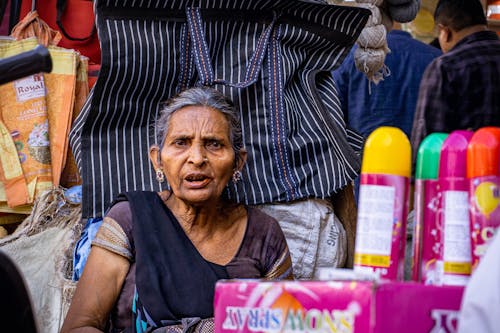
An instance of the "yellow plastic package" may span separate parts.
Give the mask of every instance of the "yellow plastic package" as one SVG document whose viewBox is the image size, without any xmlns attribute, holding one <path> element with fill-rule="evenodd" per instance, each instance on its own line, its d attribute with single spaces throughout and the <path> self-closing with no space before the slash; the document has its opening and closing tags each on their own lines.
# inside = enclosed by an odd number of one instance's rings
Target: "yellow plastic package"
<svg viewBox="0 0 500 333">
<path fill-rule="evenodd" d="M 36 196 L 53 186 L 52 181 L 51 162 L 49 142 L 49 126 L 46 101 L 46 88 L 43 74 L 35 74 L 0 86 L 0 180 L 3 186 L 0 186 L 0 204 L 5 201 L 10 208 L 31 204 Z M 10 57 L 33 49 L 37 44 L 35 37 L 23 40 L 0 44 L 0 58 Z"/>
</svg>

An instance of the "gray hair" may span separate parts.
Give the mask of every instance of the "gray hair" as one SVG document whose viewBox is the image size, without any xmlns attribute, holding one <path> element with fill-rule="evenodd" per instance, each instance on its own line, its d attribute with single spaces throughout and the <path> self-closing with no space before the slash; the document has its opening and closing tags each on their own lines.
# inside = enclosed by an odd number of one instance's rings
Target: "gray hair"
<svg viewBox="0 0 500 333">
<path fill-rule="evenodd" d="M 199 106 L 211 108 L 220 111 L 228 121 L 229 127 L 229 136 L 236 158 L 239 159 L 239 152 L 243 147 L 243 140 L 239 114 L 232 101 L 227 97 L 216 89 L 208 87 L 196 87 L 185 90 L 168 100 L 160 109 L 160 116 L 155 123 L 157 134 L 157 142 L 160 142 L 160 150 L 163 148 L 171 117 L 177 111 L 185 107 L 192 106 Z"/>
</svg>

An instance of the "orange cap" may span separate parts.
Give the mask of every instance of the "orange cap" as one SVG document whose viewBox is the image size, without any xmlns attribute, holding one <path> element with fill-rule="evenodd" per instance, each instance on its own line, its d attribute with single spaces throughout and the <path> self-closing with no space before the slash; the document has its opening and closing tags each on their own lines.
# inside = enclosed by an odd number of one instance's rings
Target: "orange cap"
<svg viewBox="0 0 500 333">
<path fill-rule="evenodd" d="M 500 149 L 500 127 L 484 127 L 477 130 L 472 137 L 467 148 L 467 177 L 469 178 L 493 175 L 500 175 L 499 165 Z"/>
</svg>

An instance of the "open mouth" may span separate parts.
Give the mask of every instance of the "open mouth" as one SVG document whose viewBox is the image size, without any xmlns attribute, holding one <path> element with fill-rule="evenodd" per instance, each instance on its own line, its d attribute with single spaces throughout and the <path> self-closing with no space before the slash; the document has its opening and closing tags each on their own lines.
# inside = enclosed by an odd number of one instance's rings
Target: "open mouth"
<svg viewBox="0 0 500 333">
<path fill-rule="evenodd" d="M 191 186 L 197 187 L 201 187 L 207 184 L 210 180 L 210 178 L 205 175 L 201 174 L 190 174 L 185 177 L 185 181 Z"/>
</svg>

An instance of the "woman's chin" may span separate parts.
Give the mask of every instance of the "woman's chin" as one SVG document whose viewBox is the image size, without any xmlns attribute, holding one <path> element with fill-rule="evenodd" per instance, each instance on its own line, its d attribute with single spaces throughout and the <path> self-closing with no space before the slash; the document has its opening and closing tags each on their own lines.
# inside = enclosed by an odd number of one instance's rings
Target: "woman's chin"
<svg viewBox="0 0 500 333">
<path fill-rule="evenodd" d="M 202 189 L 193 190 L 185 191 L 178 196 L 178 198 L 190 205 L 196 206 L 211 205 L 221 200 L 220 194 L 215 194 L 210 191 L 207 191 Z"/>
</svg>

